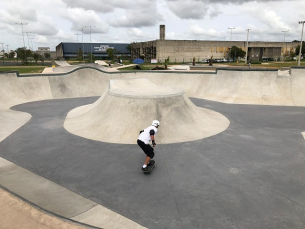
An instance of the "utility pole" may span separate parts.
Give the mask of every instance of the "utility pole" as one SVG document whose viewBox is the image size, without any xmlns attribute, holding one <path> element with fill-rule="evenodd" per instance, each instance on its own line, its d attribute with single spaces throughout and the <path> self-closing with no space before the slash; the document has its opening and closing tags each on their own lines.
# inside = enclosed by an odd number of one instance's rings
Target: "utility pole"
<svg viewBox="0 0 305 229">
<path fill-rule="evenodd" d="M 227 28 L 231 30 L 231 34 L 230 41 L 232 41 L 232 30 L 236 28 L 234 27 L 229 27 Z"/>
<path fill-rule="evenodd" d="M 27 34 L 28 44 L 30 50 L 30 48 L 29 39 L 28 34 L 33 32 L 23 32 Z"/>
<path fill-rule="evenodd" d="M 84 26 L 86 27 L 90 27 L 90 45 L 91 59 L 91 63 L 92 61 L 92 54 L 93 56 L 92 52 L 92 48 L 91 35 L 91 27 L 96 27 L 94 26 L 90 26 L 92 25 L 88 26 Z"/>
<path fill-rule="evenodd" d="M 303 32 L 304 26 L 305 21 L 299 21 L 299 24 L 302 24 L 302 27 L 301 40 L 299 53 L 298 66 L 300 66 L 301 55 L 302 49 L 303 36 Z"/>
<path fill-rule="evenodd" d="M 78 40 L 78 36 L 82 34 L 73 34 L 77 36 L 77 45 L 78 43 L 77 49 L 76 56 L 78 56 L 79 47 Z"/>
<path fill-rule="evenodd" d="M 247 31 L 247 37 L 246 50 L 246 55 L 245 64 L 247 64 L 247 60 L 248 50 L 248 44 L 249 30 L 251 29 L 248 29 L 244 31 Z"/>
<path fill-rule="evenodd" d="M 2 58 L 3 62 L 3 67 L 4 65 L 4 50 L 5 52 L 3 44 L 4 44 L 6 43 L 0 43 L 1 44 L 2 44 L 2 51 L 1 51 L 3 54 Z"/>
<path fill-rule="evenodd" d="M 281 32 L 284 32 L 284 44 L 285 42 L 286 33 L 290 30 L 286 30 Z M 287 45 L 286 43 L 286 50 L 284 54 L 284 55 L 285 61 L 286 59 Z"/>
<path fill-rule="evenodd" d="M 14 23 L 22 26 L 22 32 L 23 38 L 24 50 L 25 48 L 25 43 L 24 38 L 23 25 L 27 25 L 29 23 Z"/>
<path fill-rule="evenodd" d="M 34 51 L 33 44 L 33 39 L 35 38 L 29 38 L 31 41 L 32 51 Z"/>
<path fill-rule="evenodd" d="M 231 34 L 230 41 L 232 41 L 232 30 L 236 28 L 234 27 L 229 27 L 227 28 L 231 30 Z M 231 50 L 232 46 L 231 45 L 230 52 L 230 57 L 229 58 L 231 58 Z M 230 59 L 229 60 L 230 63 Z"/>
<path fill-rule="evenodd" d="M 84 60 L 84 49 L 83 36 L 83 28 L 81 29 L 82 33 L 82 47 L 83 51 L 82 49 L 83 53 L 83 62 Z"/>
<path fill-rule="evenodd" d="M 9 53 L 8 49 L 9 45 L 5 45 L 7 46 L 7 56 L 8 54 L 7 59 L 9 57 Z"/>
</svg>

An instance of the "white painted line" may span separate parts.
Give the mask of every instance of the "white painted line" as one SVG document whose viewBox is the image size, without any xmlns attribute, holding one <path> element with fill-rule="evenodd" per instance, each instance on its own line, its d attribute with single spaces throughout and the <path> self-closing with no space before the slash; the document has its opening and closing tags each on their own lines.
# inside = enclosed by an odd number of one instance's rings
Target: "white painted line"
<svg viewBox="0 0 305 229">
<path fill-rule="evenodd" d="M 305 140 L 305 132 L 302 132 L 302 134 Z"/>
</svg>

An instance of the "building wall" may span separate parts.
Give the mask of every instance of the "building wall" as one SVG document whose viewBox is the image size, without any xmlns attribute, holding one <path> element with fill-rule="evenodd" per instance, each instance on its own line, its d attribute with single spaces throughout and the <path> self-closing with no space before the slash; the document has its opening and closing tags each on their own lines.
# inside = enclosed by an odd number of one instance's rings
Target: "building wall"
<svg viewBox="0 0 305 229">
<path fill-rule="evenodd" d="M 152 41 L 135 43 L 131 43 L 132 51 L 132 58 L 143 58 L 146 62 L 150 62 L 150 59 L 156 59 L 162 62 L 169 57 L 171 62 L 191 62 L 195 56 L 197 62 L 203 59 L 208 59 L 212 57 L 215 59 L 229 58 L 229 48 L 234 45 L 246 51 L 246 42 L 240 41 L 213 41 L 191 40 L 156 40 Z M 262 60 L 262 58 L 275 58 L 279 59 L 290 52 L 295 50 L 295 47 L 300 44 L 297 42 L 248 42 L 248 55 L 249 59 L 258 60 Z M 156 48 L 156 56 L 148 55 L 148 49 L 154 50 L 152 49 Z"/>
</svg>

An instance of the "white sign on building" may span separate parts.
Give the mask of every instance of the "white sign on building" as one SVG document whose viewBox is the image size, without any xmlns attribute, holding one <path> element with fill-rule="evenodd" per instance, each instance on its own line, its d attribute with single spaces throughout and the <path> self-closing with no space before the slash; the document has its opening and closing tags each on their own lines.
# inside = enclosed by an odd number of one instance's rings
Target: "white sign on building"
<svg viewBox="0 0 305 229">
<path fill-rule="evenodd" d="M 99 46 L 95 47 L 94 46 L 94 51 L 97 52 L 106 52 L 106 50 L 110 48 L 113 49 L 115 48 L 113 47 L 108 46 L 110 45 L 101 45 L 98 47 Z"/>
</svg>

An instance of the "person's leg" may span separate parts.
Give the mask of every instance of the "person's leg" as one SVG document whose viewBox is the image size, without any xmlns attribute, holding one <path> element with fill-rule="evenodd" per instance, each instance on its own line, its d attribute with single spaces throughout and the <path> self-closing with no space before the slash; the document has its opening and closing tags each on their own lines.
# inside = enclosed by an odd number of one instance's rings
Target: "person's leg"
<svg viewBox="0 0 305 229">
<path fill-rule="evenodd" d="M 145 163 L 144 163 L 147 167 L 148 162 L 149 164 L 150 159 L 151 158 L 147 156 L 145 160 Z"/>
<path fill-rule="evenodd" d="M 149 163 L 150 160 L 151 150 L 150 148 L 152 147 L 150 145 L 146 145 L 146 144 L 139 140 L 137 140 L 137 142 L 140 147 L 144 152 L 146 155 L 145 161 L 142 167 L 142 168 L 146 168 L 148 163 Z"/>
</svg>

